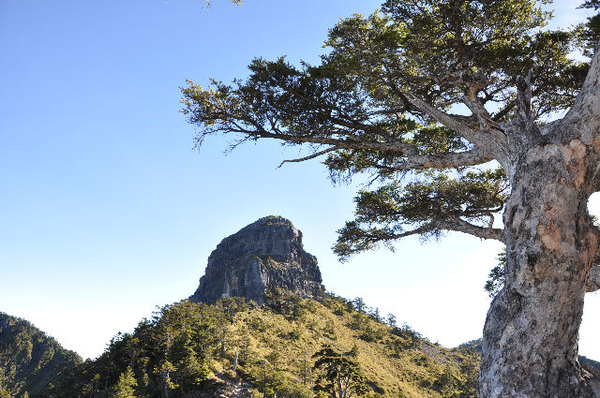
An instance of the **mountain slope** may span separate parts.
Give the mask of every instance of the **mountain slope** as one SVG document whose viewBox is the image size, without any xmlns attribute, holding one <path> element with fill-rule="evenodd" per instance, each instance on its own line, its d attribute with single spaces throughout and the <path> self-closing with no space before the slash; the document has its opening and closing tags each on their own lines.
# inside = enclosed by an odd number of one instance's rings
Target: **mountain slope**
<svg viewBox="0 0 600 398">
<path fill-rule="evenodd" d="M 26 392 L 32 397 L 39 395 L 59 374 L 81 362 L 81 358 L 76 353 L 64 349 L 58 342 L 41 331 L 28 322 L 24 320 L 10 316 L 4 313 L 0 313 L 0 389 L 13 395 L 22 394 Z"/>
<path fill-rule="evenodd" d="M 321 397 L 333 386 L 332 369 L 347 376 L 348 386 L 366 397 L 473 397 L 477 369 L 478 355 L 468 350 L 448 350 L 429 343 L 408 327 L 392 327 L 379 320 L 376 313 L 367 314 L 362 307 L 343 299 L 325 295 L 320 301 L 279 293 L 266 296 L 267 306 L 253 306 L 238 298 L 223 299 L 212 305 L 185 301 L 164 307 L 153 319 L 142 321 L 134 333 L 117 336 L 99 359 L 78 366 L 70 375 L 59 380 L 42 396 L 49 397 L 118 397 L 126 387 L 138 397 L 257 397 L 265 391 L 266 396 L 291 397 L 311 397 L 311 389 Z"/>
</svg>

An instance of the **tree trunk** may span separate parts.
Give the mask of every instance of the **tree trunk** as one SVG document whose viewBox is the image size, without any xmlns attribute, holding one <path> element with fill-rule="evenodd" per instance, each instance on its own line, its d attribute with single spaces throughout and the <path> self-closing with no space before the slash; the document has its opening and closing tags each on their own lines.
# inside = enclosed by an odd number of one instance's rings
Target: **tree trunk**
<svg viewBox="0 0 600 398">
<path fill-rule="evenodd" d="M 600 397 L 600 386 L 578 363 L 578 335 L 583 309 L 585 290 L 593 260 L 598 248 L 598 233 L 587 211 L 587 201 L 593 190 L 596 168 L 594 154 L 600 145 L 592 143 L 585 144 L 578 138 L 563 144 L 542 144 L 534 146 L 520 156 L 511 179 L 513 189 L 504 214 L 505 235 L 507 250 L 507 275 L 505 287 L 493 301 L 486 320 L 478 394 L 480 398 L 510 397 L 537 398 L 561 398 Z"/>
</svg>

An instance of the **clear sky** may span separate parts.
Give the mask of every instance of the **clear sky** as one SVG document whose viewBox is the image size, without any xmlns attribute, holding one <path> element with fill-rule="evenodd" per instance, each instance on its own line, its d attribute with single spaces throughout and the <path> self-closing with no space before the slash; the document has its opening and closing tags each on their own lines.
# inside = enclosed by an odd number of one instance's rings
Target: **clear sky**
<svg viewBox="0 0 600 398">
<path fill-rule="evenodd" d="M 246 65 L 256 56 L 272 59 L 285 54 L 289 60 L 317 62 L 328 28 L 353 12 L 371 13 L 380 3 L 373 0 L 246 0 L 242 7 L 233 6 L 226 0 L 213 0 L 211 10 L 203 9 L 199 0 L 0 0 L 0 311 L 27 319 L 85 358 L 98 356 L 115 333 L 131 331 L 143 317 L 150 317 L 155 307 L 181 300 L 193 294 L 210 253 L 222 239 L 259 218 L 270 214 L 286 216 L 304 233 L 305 248 L 319 259 L 326 289 L 346 298 L 360 297 L 383 314 L 394 313 L 400 324 L 405 322 L 435 342 L 449 347 L 480 337 L 489 301 L 483 288 L 488 272 L 495 264 L 500 245 L 453 233 L 439 242 L 421 244 L 416 238 L 400 242 L 394 254 L 384 250 L 360 255 L 342 266 L 330 251 L 338 230 L 352 215 L 355 186 L 331 186 L 325 168 L 317 162 L 276 166 L 298 152 L 267 142 L 243 146 L 224 157 L 227 141 L 221 138 L 210 139 L 200 151 L 191 150 L 194 130 L 179 112 L 180 88 L 187 77 L 202 85 L 211 77 L 225 81 L 247 75 Z M 600 360 L 600 342 L 595 339 L 600 327 L 600 295 L 588 293 L 580 346 L 582 354 Z M 557 22 L 565 27 L 581 18 L 574 10 L 580 1 L 557 1 Z"/>
</svg>

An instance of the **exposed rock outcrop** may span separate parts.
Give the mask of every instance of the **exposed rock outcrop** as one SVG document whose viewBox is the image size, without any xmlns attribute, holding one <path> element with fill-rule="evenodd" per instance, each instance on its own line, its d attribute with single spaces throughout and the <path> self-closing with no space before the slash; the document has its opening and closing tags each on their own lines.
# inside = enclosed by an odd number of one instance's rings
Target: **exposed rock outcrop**
<svg viewBox="0 0 600 398">
<path fill-rule="evenodd" d="M 322 280 L 316 257 L 306 252 L 302 243 L 302 233 L 287 219 L 277 216 L 269 216 L 260 219 L 223 240 L 210 255 L 204 276 L 201 277 L 199 286 L 195 293 L 190 297 L 191 301 L 211 304 L 223 297 L 241 297 L 263 304 L 265 293 L 277 288 L 284 289 L 303 297 L 318 297 L 323 291 Z"/>
</svg>

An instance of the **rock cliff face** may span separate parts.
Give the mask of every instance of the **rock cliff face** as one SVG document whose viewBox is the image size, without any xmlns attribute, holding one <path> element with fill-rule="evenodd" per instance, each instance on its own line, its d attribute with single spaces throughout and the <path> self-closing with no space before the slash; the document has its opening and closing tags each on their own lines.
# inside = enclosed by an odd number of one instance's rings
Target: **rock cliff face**
<svg viewBox="0 0 600 398">
<path fill-rule="evenodd" d="M 302 233 L 287 219 L 277 216 L 269 216 L 260 219 L 223 240 L 210 255 L 204 276 L 201 277 L 199 286 L 195 293 L 190 297 L 191 301 L 211 304 L 223 297 L 242 297 L 260 303 L 264 303 L 264 294 L 275 288 L 281 288 L 304 297 L 315 297 L 324 291 L 320 272 L 316 258 L 304 250 L 302 242 Z"/>
</svg>

